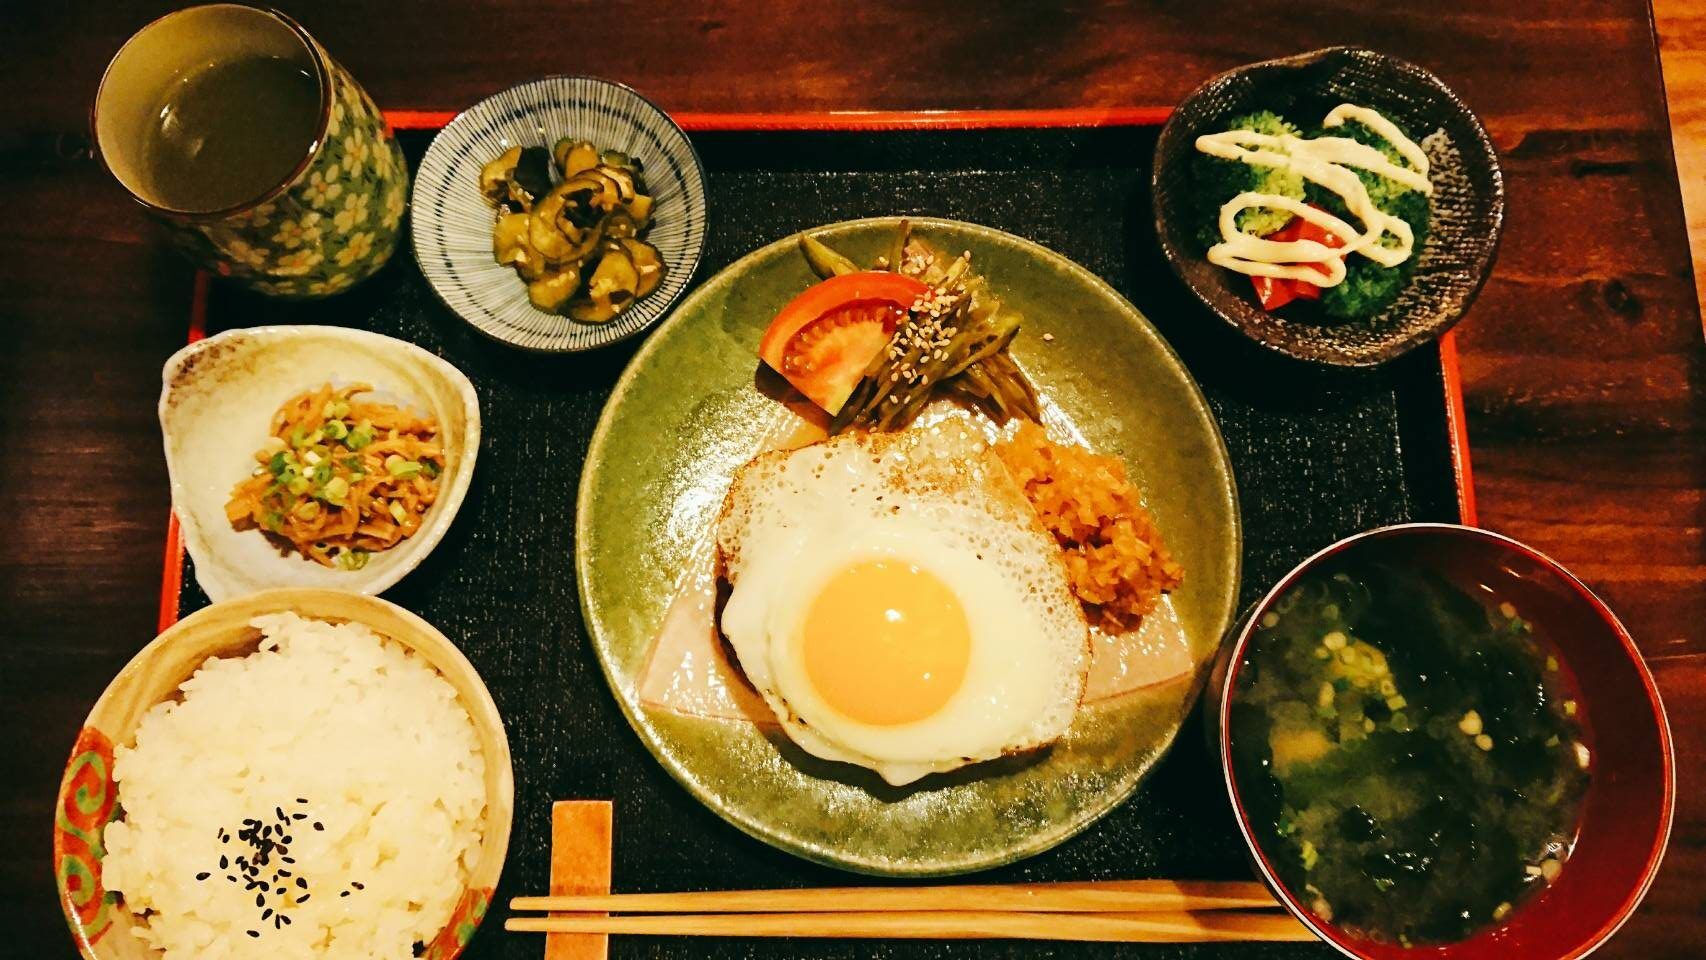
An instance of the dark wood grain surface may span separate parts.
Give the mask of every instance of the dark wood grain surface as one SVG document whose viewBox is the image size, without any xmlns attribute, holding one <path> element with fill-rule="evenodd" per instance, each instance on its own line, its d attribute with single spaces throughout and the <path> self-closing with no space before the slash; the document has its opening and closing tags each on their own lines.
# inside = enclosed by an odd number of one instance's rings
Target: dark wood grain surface
<svg viewBox="0 0 1706 960">
<path fill-rule="evenodd" d="M 1676 828 L 1665 867 L 1643 909 L 1601 957 L 1692 958 L 1706 951 L 1706 466 L 1706 360 L 1649 10 L 1644 0 L 1285 5 L 1283 16 L 1243 3 L 983 4 L 862 4 L 836 14 L 823 5 L 732 4 L 392 3 L 361 1 L 287 5 L 387 107 L 457 108 L 505 84 L 550 72 L 587 72 L 627 80 L 672 110 L 747 111 L 1170 105 L 1212 72 L 1247 61 L 1343 41 L 1368 45 L 1430 66 L 1482 115 L 1504 158 L 1511 216 L 1496 273 L 1459 332 L 1482 524 L 1539 546 L 1576 570 L 1622 614 L 1654 667 L 1676 731 L 1681 785 Z M 49 848 L 53 790 L 80 719 L 115 671 L 152 635 L 168 499 L 154 410 L 160 362 L 182 342 L 191 277 L 96 166 L 76 156 L 99 71 L 124 39 L 168 4 L 5 4 L 0 10 L 0 376 L 0 646 L 0 923 L 9 957 L 65 957 L 71 949 L 53 900 Z"/>
</svg>

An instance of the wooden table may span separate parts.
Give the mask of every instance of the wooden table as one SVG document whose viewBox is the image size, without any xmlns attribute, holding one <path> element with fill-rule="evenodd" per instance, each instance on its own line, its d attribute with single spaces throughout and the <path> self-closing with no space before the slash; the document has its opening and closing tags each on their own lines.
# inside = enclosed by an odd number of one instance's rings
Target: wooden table
<svg viewBox="0 0 1706 960">
<path fill-rule="evenodd" d="M 1624 616 L 1658 676 L 1676 734 L 1681 780 L 1677 825 L 1664 870 L 1642 910 L 1600 957 L 1694 958 L 1706 950 L 1706 503 L 1706 363 L 1649 10 L 1644 0 L 1571 0 L 1374 5 L 1340 0 L 1288 5 L 1285 16 L 1251 13 L 1256 3 L 1036 4 L 936 3 L 929 18 L 866 4 L 837 15 L 824 6 L 640 4 L 347 2 L 288 6 L 389 107 L 458 108 L 503 85 L 550 72 L 586 72 L 628 80 L 672 110 L 753 111 L 1172 104 L 1209 74 L 1239 63 L 1339 42 L 1366 44 L 1430 66 L 1482 115 L 1504 159 L 1511 217 L 1497 271 L 1459 333 L 1480 513 L 1484 525 L 1530 542 L 1574 568 Z M 0 509 L 0 719 L 9 741 L 0 758 L 0 921 L 11 956 L 67 956 L 71 949 L 53 899 L 48 837 L 55 786 L 81 717 L 112 675 L 153 634 L 168 498 L 154 409 L 161 361 L 182 343 L 191 276 L 96 165 L 75 157 L 99 72 L 124 38 L 171 3 L 7 4 L 0 15 Z"/>
</svg>

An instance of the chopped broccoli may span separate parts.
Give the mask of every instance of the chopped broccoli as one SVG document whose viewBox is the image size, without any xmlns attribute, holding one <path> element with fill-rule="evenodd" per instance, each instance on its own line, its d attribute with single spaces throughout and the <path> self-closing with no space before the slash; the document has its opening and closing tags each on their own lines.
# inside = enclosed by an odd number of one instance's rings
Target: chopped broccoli
<svg viewBox="0 0 1706 960">
<path fill-rule="evenodd" d="M 1353 256 L 1347 260 L 1345 279 L 1339 284 L 1322 289 L 1320 299 L 1322 310 L 1330 316 L 1340 319 L 1357 319 L 1375 315 L 1396 299 L 1408 278 L 1407 264 L 1389 268 L 1360 256 Z"/>
<path fill-rule="evenodd" d="M 1314 131 L 1311 137 L 1330 136 L 1346 138 L 1377 148 L 1394 164 L 1405 169 L 1411 169 L 1411 164 L 1378 133 L 1356 121 L 1347 121 L 1342 126 Z M 1414 192 L 1409 186 L 1365 170 L 1355 169 L 1374 203 L 1382 209 L 1392 213 L 1389 203 L 1404 194 Z"/>
<path fill-rule="evenodd" d="M 1323 289 L 1320 303 L 1324 312 L 1335 318 L 1354 319 L 1370 317 L 1382 311 L 1396 299 L 1409 279 L 1428 237 L 1431 205 L 1428 197 L 1404 184 L 1359 168 L 1357 172 L 1376 207 L 1407 222 L 1411 227 L 1414 237 L 1411 257 L 1397 267 L 1385 267 L 1356 254 L 1347 259 L 1345 280 L 1336 286 Z M 1338 128 L 1316 131 L 1315 135 L 1343 136 L 1378 148 L 1397 165 L 1409 167 L 1408 162 L 1381 136 L 1360 123 L 1351 120 Z M 1338 194 L 1309 182 L 1306 186 L 1307 200 L 1338 217 L 1355 223 Z M 1389 235 L 1382 240 L 1386 246 L 1396 246 L 1396 238 Z"/>
<path fill-rule="evenodd" d="M 1296 173 L 1198 153 L 1193 162 L 1193 177 L 1204 221 L 1202 236 L 1205 247 L 1220 242 L 1218 219 L 1220 207 L 1233 197 L 1244 192 L 1260 192 L 1301 199 L 1305 196 L 1303 178 Z M 1301 136 L 1301 130 L 1272 111 L 1262 111 L 1234 118 L 1227 125 L 1227 130 L 1248 130 L 1264 134 Z M 1292 213 L 1278 209 L 1252 208 L 1239 213 L 1237 224 L 1241 231 L 1258 236 L 1266 236 L 1284 227 L 1292 218 Z"/>
</svg>

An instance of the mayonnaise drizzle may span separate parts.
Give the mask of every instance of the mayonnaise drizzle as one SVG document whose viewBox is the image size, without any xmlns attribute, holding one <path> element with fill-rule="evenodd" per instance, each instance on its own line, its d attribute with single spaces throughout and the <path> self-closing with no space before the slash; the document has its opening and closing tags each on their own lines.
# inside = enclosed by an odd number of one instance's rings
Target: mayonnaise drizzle
<svg viewBox="0 0 1706 960">
<path fill-rule="evenodd" d="M 1327 115 L 1322 126 L 1339 127 L 1347 120 L 1358 121 L 1387 140 L 1412 167 L 1396 165 L 1374 147 L 1343 137 L 1302 138 L 1236 129 L 1198 137 L 1197 150 L 1216 157 L 1291 171 L 1340 195 L 1349 213 L 1363 224 L 1361 229 L 1297 199 L 1269 193 L 1243 192 L 1222 205 L 1217 223 L 1223 241 L 1210 248 L 1206 258 L 1215 265 L 1249 275 L 1308 280 L 1322 287 L 1337 286 L 1345 277 L 1345 257 L 1356 252 L 1383 266 L 1395 267 L 1413 255 L 1414 235 L 1408 223 L 1377 208 L 1353 168 L 1364 169 L 1432 196 L 1426 153 L 1377 111 L 1351 104 L 1342 104 Z M 1313 240 L 1272 241 L 1238 230 L 1237 215 L 1250 208 L 1277 208 L 1291 213 L 1346 241 L 1335 249 Z M 1382 241 L 1390 233 L 1398 245 L 1386 246 Z"/>
</svg>

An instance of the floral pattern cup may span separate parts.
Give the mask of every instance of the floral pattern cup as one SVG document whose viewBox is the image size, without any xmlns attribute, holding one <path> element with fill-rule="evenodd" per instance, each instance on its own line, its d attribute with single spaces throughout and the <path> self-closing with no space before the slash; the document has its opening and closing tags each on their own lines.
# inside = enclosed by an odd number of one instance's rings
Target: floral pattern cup
<svg viewBox="0 0 1706 960">
<path fill-rule="evenodd" d="M 129 40 L 109 65 L 96 99 L 93 128 L 104 160 L 118 181 L 164 225 L 173 244 L 199 266 L 261 292 L 279 297 L 308 298 L 339 293 L 382 268 L 394 251 L 407 202 L 409 173 L 402 153 L 378 109 L 354 79 L 301 26 L 278 12 L 232 4 L 216 4 L 185 9 L 152 22 Z M 311 65 L 320 85 L 320 114 L 313 143 L 304 145 L 304 159 L 288 177 L 265 194 L 232 209 L 208 213 L 179 212 L 152 200 L 137 171 L 144 129 L 168 86 L 193 67 L 222 59 L 256 55 L 292 57 Z"/>
</svg>

